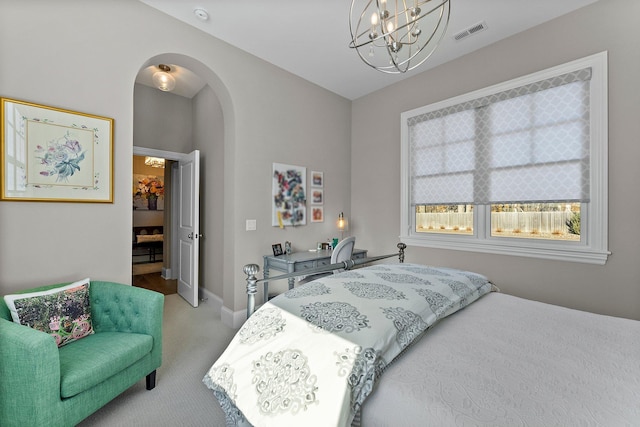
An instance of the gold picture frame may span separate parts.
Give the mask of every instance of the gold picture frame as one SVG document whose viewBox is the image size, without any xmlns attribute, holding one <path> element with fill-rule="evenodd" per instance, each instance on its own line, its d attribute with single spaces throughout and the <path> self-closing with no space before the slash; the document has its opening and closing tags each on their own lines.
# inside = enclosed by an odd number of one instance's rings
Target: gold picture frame
<svg viewBox="0 0 640 427">
<path fill-rule="evenodd" d="M 0 200 L 7 201 L 74 202 L 113 203 L 113 119 L 94 115 L 7 98 L 0 98 Z"/>
</svg>

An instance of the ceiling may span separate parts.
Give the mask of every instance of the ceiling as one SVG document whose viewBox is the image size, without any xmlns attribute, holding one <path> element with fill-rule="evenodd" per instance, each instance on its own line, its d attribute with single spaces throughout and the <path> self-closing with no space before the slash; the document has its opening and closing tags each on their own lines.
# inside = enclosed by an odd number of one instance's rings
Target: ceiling
<svg viewBox="0 0 640 427">
<path fill-rule="evenodd" d="M 348 45 L 350 41 L 349 12 L 351 4 L 350 0 L 323 0 L 319 1 L 301 0 L 139 0 L 142 2 L 277 66 L 344 97 L 353 100 L 423 71 L 452 60 L 517 33 L 597 1 L 589 0 L 451 0 L 451 18 L 447 33 L 435 53 L 417 69 L 401 75 L 385 74 L 368 67 Z M 205 83 L 192 74 L 185 79 L 192 85 L 187 89 L 182 88 L 180 78 L 174 93 L 191 98 Z M 484 21 L 487 29 L 458 41 L 453 38 L 454 34 Z M 152 68 L 141 73 L 139 82 L 149 85 Z M 208 19 L 202 21 L 193 11 L 198 8 L 208 11 Z"/>
</svg>

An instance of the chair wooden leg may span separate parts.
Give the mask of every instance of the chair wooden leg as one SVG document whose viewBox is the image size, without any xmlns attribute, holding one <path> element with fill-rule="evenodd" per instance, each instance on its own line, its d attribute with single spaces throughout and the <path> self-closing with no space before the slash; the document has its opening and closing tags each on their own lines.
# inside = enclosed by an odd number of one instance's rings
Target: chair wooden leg
<svg viewBox="0 0 640 427">
<path fill-rule="evenodd" d="M 156 378 L 156 370 L 154 370 L 154 371 L 147 375 L 146 378 L 146 389 L 148 390 L 153 390 L 151 389 L 155 388 Z"/>
</svg>

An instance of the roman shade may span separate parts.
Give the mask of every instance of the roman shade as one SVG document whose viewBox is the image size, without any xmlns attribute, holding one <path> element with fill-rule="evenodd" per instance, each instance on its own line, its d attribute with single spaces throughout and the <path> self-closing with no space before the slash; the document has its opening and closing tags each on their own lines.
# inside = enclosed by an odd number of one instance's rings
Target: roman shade
<svg viewBox="0 0 640 427">
<path fill-rule="evenodd" d="M 418 205 L 567 202 L 589 202 L 589 102 L 591 67 L 574 71 L 415 116 L 408 119 L 410 160 L 410 201 L 413 206 Z"/>
</svg>

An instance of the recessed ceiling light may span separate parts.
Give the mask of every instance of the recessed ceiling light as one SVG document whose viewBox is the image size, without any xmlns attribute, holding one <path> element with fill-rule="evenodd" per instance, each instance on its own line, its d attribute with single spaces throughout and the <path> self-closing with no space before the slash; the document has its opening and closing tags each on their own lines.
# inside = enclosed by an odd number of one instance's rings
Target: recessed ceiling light
<svg viewBox="0 0 640 427">
<path fill-rule="evenodd" d="M 194 8 L 194 13 L 197 17 L 203 21 L 207 21 L 209 19 L 209 15 L 207 11 L 204 9 L 200 8 L 196 8 L 195 10 Z"/>
</svg>

